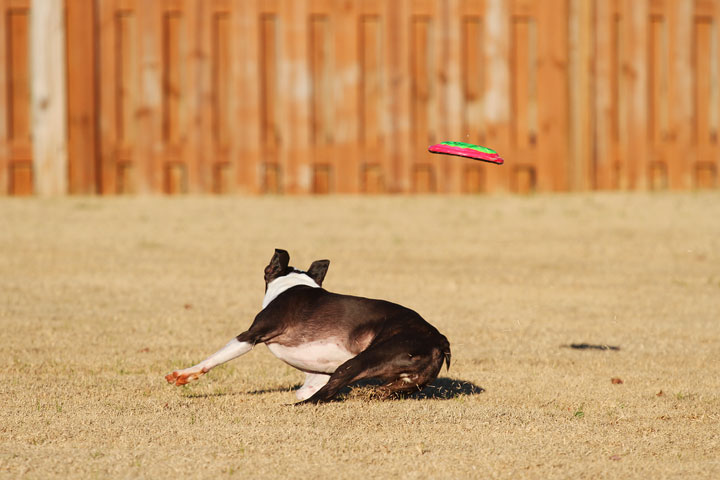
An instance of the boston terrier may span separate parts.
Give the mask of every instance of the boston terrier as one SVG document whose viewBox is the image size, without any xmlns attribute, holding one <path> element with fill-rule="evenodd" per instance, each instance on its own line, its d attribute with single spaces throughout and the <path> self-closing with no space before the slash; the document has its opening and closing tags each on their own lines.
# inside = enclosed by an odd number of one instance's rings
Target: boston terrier
<svg viewBox="0 0 720 480">
<path fill-rule="evenodd" d="M 264 271 L 265 291 L 262 307 L 249 329 L 232 340 L 224 347 L 197 365 L 170 373 L 165 377 L 168 382 L 179 386 L 195 380 L 213 368 L 248 352 L 258 343 L 265 343 L 273 354 L 290 365 L 306 373 L 305 382 L 295 394 L 301 403 L 317 403 L 330 401 L 343 387 L 359 380 L 374 378 L 382 382 L 377 391 L 379 398 L 420 390 L 437 377 L 444 361 L 449 370 L 451 355 L 448 339 L 414 311 L 391 302 L 333 293 L 321 288 L 330 260 L 319 260 L 312 263 L 306 272 L 290 267 L 288 251 L 277 249 Z"/>
</svg>

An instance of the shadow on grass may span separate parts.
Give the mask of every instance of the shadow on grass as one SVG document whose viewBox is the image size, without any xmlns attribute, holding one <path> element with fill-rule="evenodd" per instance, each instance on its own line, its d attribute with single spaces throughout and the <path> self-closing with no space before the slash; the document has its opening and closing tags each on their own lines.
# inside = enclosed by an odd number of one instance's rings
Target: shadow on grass
<svg viewBox="0 0 720 480">
<path fill-rule="evenodd" d="M 421 391 L 410 395 L 411 398 L 424 399 L 440 399 L 445 400 L 459 397 L 476 395 L 485 392 L 484 388 L 467 381 L 443 377 L 439 377 Z"/>
<path fill-rule="evenodd" d="M 602 350 L 619 351 L 621 347 L 612 345 L 602 344 L 575 343 L 567 345 L 561 345 L 562 348 L 569 348 L 579 350 Z"/>
<path fill-rule="evenodd" d="M 465 396 L 471 396 L 485 392 L 484 388 L 467 381 L 443 377 L 439 377 L 420 391 L 404 395 L 401 398 L 422 399 L 434 399 L 447 400 Z M 185 398 L 195 399 L 219 397 L 234 395 L 259 395 L 273 393 L 290 392 L 298 390 L 303 384 L 298 384 L 290 388 L 284 387 L 274 387 L 243 392 L 196 393 L 184 394 Z M 360 391 L 366 390 L 370 391 L 382 383 L 378 380 L 370 379 L 356 382 L 342 389 L 338 394 L 335 401 L 342 401 L 352 397 L 353 390 Z"/>
<path fill-rule="evenodd" d="M 200 399 L 220 397 L 240 395 L 246 392 L 223 392 L 221 393 L 187 393 L 183 394 L 183 398 L 194 399 Z"/>
<path fill-rule="evenodd" d="M 407 394 L 401 394 L 399 398 L 424 399 L 434 399 L 447 400 L 465 396 L 476 395 L 485 392 L 484 388 L 467 381 L 443 377 L 439 377 L 424 388 L 419 391 Z M 372 397 L 371 388 L 382 384 L 379 380 L 370 379 L 356 382 L 341 390 L 338 395 L 340 401 L 341 400 L 352 396 L 351 392 L 356 389 L 362 390 L 367 389 Z"/>
</svg>

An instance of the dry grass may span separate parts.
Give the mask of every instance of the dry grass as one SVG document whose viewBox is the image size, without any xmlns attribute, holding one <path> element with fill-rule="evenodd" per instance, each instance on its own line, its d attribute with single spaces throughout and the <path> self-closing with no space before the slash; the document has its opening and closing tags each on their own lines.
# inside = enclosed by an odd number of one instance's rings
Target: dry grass
<svg viewBox="0 0 720 480">
<path fill-rule="evenodd" d="M 1 199 L 0 204 L 0 359 L 0 476 L 8 478 L 210 478 L 400 478 L 720 478 L 720 194 L 649 195 L 603 194 L 518 197 L 140 198 Z M 331 290 L 393 300 L 415 308 L 451 339 L 454 365 L 431 389 L 413 399 L 374 401 L 368 387 L 355 388 L 341 402 L 320 406 L 287 407 L 303 375 L 273 358 L 264 346 L 183 388 L 170 387 L 162 375 L 200 360 L 249 326 L 262 298 L 262 271 L 275 246 L 289 249 L 295 266 L 304 267 L 319 257 L 333 260 L 325 285 Z M 576 342 L 617 345 L 620 351 L 576 350 L 561 347 Z"/>
</svg>

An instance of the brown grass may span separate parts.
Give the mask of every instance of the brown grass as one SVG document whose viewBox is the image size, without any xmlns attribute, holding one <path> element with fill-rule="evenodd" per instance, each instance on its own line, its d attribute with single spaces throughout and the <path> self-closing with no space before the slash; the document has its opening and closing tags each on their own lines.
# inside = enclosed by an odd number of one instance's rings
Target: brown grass
<svg viewBox="0 0 720 480">
<path fill-rule="evenodd" d="M 0 476 L 8 478 L 218 478 L 720 478 L 720 195 L 715 193 L 647 195 L 600 194 L 521 197 L 138 198 L 1 199 L 0 220 Z M 287 407 L 303 375 L 272 357 L 264 346 L 181 389 L 165 384 L 164 373 L 199 361 L 249 326 L 263 297 L 262 270 L 275 247 L 286 247 L 299 268 L 320 257 L 333 260 L 325 285 L 330 290 L 393 300 L 414 308 L 450 338 L 454 365 L 433 387 L 412 399 L 375 401 L 368 385 L 346 392 L 344 401 L 321 406 Z M 562 346 L 582 342 L 620 346 L 620 351 L 576 350 Z"/>
</svg>

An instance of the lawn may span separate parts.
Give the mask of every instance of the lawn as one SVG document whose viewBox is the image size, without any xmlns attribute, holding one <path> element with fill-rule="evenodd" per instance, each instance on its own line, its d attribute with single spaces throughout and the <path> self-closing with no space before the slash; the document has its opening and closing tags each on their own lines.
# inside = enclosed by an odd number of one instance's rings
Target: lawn
<svg viewBox="0 0 720 480">
<path fill-rule="evenodd" d="M 0 199 L 0 424 L 0 477 L 9 478 L 642 478 L 720 478 L 720 193 L 672 194 L 589 193 L 528 196 L 154 197 L 116 198 Z M 276 247 L 288 249 L 292 265 L 305 269 L 315 258 L 332 260 L 324 285 L 328 290 L 396 301 L 417 311 L 450 339 L 453 364 L 427 389 L 407 399 L 373 400 L 370 385 L 359 385 L 343 393 L 339 402 L 316 406 L 289 407 L 304 375 L 274 358 L 263 344 L 184 388 L 167 385 L 164 374 L 200 361 L 250 325 L 263 300 L 263 269 Z M 579 343 L 618 349 L 570 348 Z"/>
</svg>

